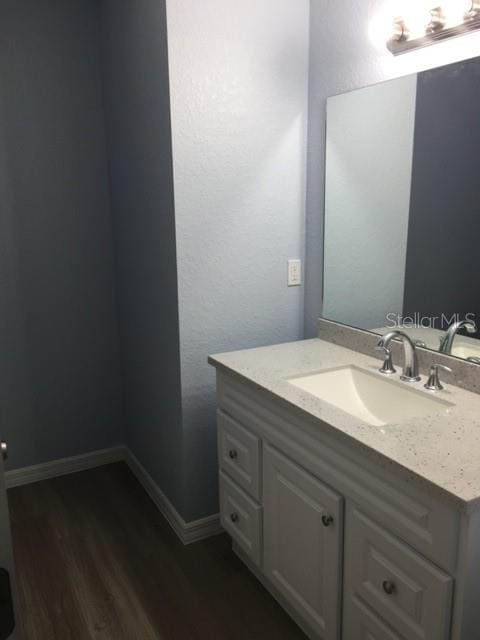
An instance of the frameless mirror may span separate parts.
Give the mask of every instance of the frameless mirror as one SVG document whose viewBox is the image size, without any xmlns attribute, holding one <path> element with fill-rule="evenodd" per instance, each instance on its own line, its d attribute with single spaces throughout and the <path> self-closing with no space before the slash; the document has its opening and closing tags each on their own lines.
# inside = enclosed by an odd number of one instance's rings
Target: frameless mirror
<svg viewBox="0 0 480 640">
<path fill-rule="evenodd" d="M 398 79 L 330 98 L 327 105 L 326 179 L 323 316 L 328 319 L 378 333 L 397 328 L 404 330 L 420 345 L 480 363 L 480 270 L 478 262 L 480 239 L 480 178 L 478 171 L 480 152 L 480 59 L 474 59 Z"/>
</svg>

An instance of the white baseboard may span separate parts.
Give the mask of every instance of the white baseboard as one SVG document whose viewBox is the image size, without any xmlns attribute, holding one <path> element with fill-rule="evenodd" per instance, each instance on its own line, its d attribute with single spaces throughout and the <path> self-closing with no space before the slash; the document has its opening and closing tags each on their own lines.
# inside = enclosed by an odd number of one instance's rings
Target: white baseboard
<svg viewBox="0 0 480 640">
<path fill-rule="evenodd" d="M 127 455 L 126 462 L 131 470 L 150 497 L 182 542 L 187 545 L 218 534 L 223 532 L 218 514 L 187 523 L 160 489 L 148 472 L 130 450 L 127 449 Z"/>
<path fill-rule="evenodd" d="M 22 468 L 6 472 L 5 476 L 6 488 L 12 488 L 70 474 L 121 461 L 125 461 L 133 473 L 182 542 L 186 545 L 219 534 L 223 531 L 220 525 L 219 514 L 191 522 L 186 522 L 164 494 L 144 467 L 129 449 L 123 446 L 113 448 L 91 452 L 87 454 L 56 460 L 42 464 Z"/>
<path fill-rule="evenodd" d="M 95 451 L 87 454 L 61 459 L 37 465 L 22 468 L 6 472 L 5 477 L 6 487 L 11 488 L 33 483 L 48 479 L 62 476 L 125 460 L 126 458 L 126 451 L 124 446 L 119 446 L 108 449 Z"/>
</svg>

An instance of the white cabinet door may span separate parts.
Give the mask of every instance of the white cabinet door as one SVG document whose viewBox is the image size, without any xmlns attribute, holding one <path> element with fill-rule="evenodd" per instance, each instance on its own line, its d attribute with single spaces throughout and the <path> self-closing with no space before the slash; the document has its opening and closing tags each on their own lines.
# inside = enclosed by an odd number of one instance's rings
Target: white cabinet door
<svg viewBox="0 0 480 640">
<path fill-rule="evenodd" d="M 18 619 L 18 612 L 15 581 L 15 573 L 11 540 L 10 521 L 4 475 L 4 467 L 2 455 L 0 453 L 0 640 L 20 640 L 22 637 L 20 621 Z M 14 606 L 17 610 L 17 615 L 14 614 Z M 17 618 L 17 623 L 14 627 L 15 617 Z"/>
<path fill-rule="evenodd" d="M 295 610 L 315 636 L 324 640 L 336 640 L 339 636 L 339 627 L 341 604 L 341 560 L 343 525 L 343 498 L 317 479 L 270 446 L 266 446 L 264 453 L 264 572 L 274 586 Z"/>
</svg>

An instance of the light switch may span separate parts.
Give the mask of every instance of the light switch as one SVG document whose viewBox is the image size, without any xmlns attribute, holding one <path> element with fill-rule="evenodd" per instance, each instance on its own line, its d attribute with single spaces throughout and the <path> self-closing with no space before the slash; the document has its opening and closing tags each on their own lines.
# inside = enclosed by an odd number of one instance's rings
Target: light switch
<svg viewBox="0 0 480 640">
<path fill-rule="evenodd" d="M 288 261 L 288 286 L 291 287 L 297 286 L 301 286 L 302 282 L 302 264 L 301 260 L 297 259 L 293 259 Z"/>
</svg>

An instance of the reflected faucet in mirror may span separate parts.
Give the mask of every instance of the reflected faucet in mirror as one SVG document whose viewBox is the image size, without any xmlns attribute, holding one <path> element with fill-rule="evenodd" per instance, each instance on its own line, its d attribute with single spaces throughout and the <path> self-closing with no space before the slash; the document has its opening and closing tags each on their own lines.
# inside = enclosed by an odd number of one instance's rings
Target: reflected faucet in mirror
<svg viewBox="0 0 480 640">
<path fill-rule="evenodd" d="M 474 321 L 460 321 L 455 323 L 450 326 L 446 333 L 442 338 L 440 342 L 440 353 L 451 354 L 455 337 L 460 329 L 466 329 L 467 333 L 473 334 L 477 332 L 477 327 Z"/>
<path fill-rule="evenodd" d="M 383 349 L 387 355 L 389 352 L 389 347 L 392 340 L 399 340 L 403 343 L 404 353 L 404 365 L 403 372 L 400 378 L 404 381 L 409 382 L 417 382 L 421 380 L 419 373 L 418 358 L 415 345 L 414 343 L 407 334 L 400 331 L 391 331 L 381 338 L 377 346 L 379 349 Z M 383 366 L 379 372 L 386 373 Z"/>
</svg>

